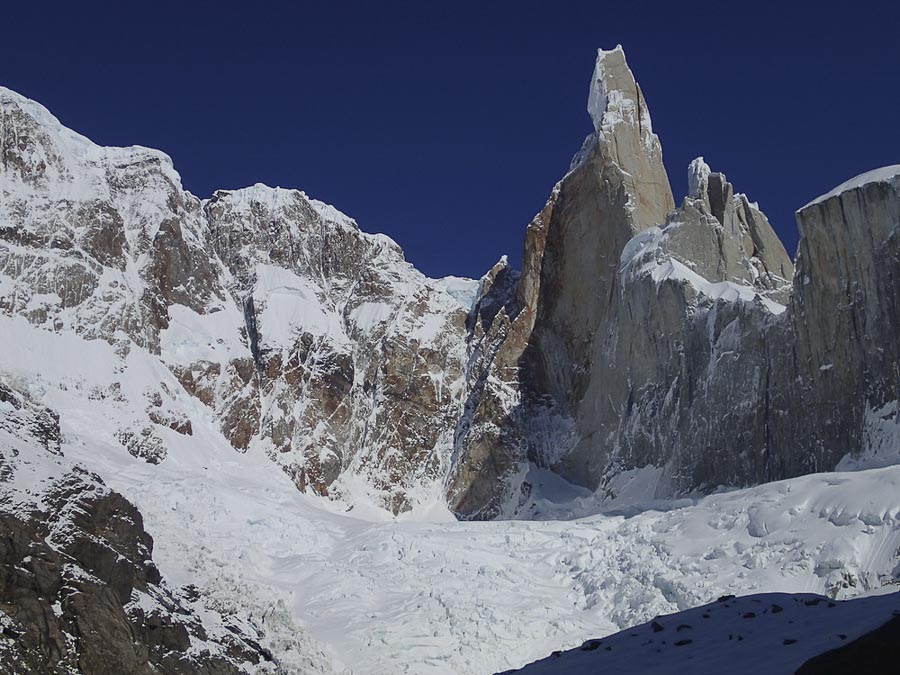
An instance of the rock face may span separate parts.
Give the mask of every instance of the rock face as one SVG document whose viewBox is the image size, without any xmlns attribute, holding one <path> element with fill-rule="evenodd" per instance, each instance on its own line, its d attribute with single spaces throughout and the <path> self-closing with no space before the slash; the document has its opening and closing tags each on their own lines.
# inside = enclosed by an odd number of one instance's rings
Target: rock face
<svg viewBox="0 0 900 675">
<path fill-rule="evenodd" d="M 455 464 L 447 488 L 451 505 L 462 517 L 489 518 L 534 514 L 530 468 L 548 469 L 570 481 L 611 498 L 637 489 L 645 501 L 726 486 L 747 485 L 835 467 L 843 456 L 895 452 L 899 446 L 897 338 L 899 171 L 886 171 L 803 209 L 797 214 L 802 237 L 797 270 L 760 209 L 699 158 L 689 166 L 690 193 L 675 210 L 643 95 L 628 72 L 620 49 L 600 52 L 587 106 L 596 126 L 545 207 L 526 231 L 523 273 L 496 330 L 476 333 L 470 399 L 456 435 Z M 493 287 L 483 291 L 475 312 L 494 295 Z"/>
<path fill-rule="evenodd" d="M 517 313 L 508 329 L 503 326 L 494 333 L 504 344 L 478 350 L 497 354 L 482 379 L 489 383 L 483 401 L 469 406 L 472 412 L 457 436 L 457 473 L 452 476 L 449 488 L 450 502 L 460 512 L 481 517 L 494 517 L 508 511 L 509 483 L 521 477 L 521 464 L 526 457 L 547 465 L 559 451 L 558 441 L 571 438 L 593 376 L 588 365 L 595 333 L 612 319 L 620 251 L 635 234 L 661 221 L 674 205 L 658 139 L 653 132 L 645 100 L 626 64 L 621 48 L 598 55 L 588 106 L 596 128 L 574 160 L 571 172 L 556 186 L 546 206 L 527 228 L 522 276 L 513 308 Z M 554 411 L 564 408 L 569 412 L 561 416 Z M 534 418 L 535 409 L 546 413 Z"/>
<path fill-rule="evenodd" d="M 405 261 L 401 250 L 390 238 L 362 233 L 354 222 L 339 212 L 296 191 L 272 189 L 259 185 L 243 190 L 216 193 L 204 206 L 214 250 L 229 270 L 231 296 L 241 299 L 254 367 L 244 411 L 253 408 L 260 443 L 292 475 L 300 488 L 328 494 L 345 470 L 365 477 L 395 513 L 410 508 L 407 492 L 442 476 L 451 441 L 449 432 L 460 405 L 464 353 L 462 344 L 468 307 L 452 296 L 444 283 L 426 278 Z"/>
<path fill-rule="evenodd" d="M 165 585 L 152 559 L 153 540 L 144 530 L 140 512 L 121 495 L 108 489 L 98 477 L 66 461 L 61 452 L 58 415 L 0 382 L 0 659 L 5 673 L 108 673 L 113 666 L 120 673 L 188 673 L 225 674 L 247 672 L 245 665 L 257 664 L 259 672 L 275 672 L 270 654 L 240 630 L 209 626 L 211 613 L 207 608 L 202 622 L 190 599 L 173 594 Z"/>
<path fill-rule="evenodd" d="M 863 174 L 798 210 L 797 221 L 801 236 L 790 308 L 791 327 L 795 346 L 790 365 L 796 372 L 794 397 L 802 401 L 806 430 L 784 422 L 785 442 L 795 442 L 819 461 L 809 468 L 834 465 L 845 452 L 884 455 L 900 446 L 900 338 L 900 165 Z"/>
</svg>

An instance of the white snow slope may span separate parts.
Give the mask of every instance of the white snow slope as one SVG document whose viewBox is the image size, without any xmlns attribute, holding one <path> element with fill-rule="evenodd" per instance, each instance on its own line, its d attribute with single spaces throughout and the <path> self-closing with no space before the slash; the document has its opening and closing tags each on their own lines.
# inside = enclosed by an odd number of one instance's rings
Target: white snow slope
<svg viewBox="0 0 900 675">
<path fill-rule="evenodd" d="M 873 183 L 880 183 L 900 179 L 900 164 L 882 167 L 865 172 L 845 181 L 830 191 L 814 199 L 804 206 L 801 210 L 806 208 L 812 205 L 824 202 L 845 192 Z"/>
<path fill-rule="evenodd" d="M 464 523 L 453 521 L 440 497 L 397 519 L 359 505 L 346 514 L 341 503 L 301 495 L 288 477 L 259 450 L 237 453 L 221 435 L 212 411 L 186 393 L 159 358 L 137 348 L 122 356 L 107 342 L 39 329 L 20 317 L 0 316 L 0 378 L 60 412 L 64 454 L 99 474 L 138 506 L 156 543 L 154 556 L 169 585 L 194 584 L 207 594 L 211 605 L 265 627 L 268 645 L 289 672 L 414 673 L 490 673 L 518 666 L 661 615 L 693 607 L 728 593 L 814 592 L 840 598 L 892 589 L 900 572 L 900 466 L 813 475 L 667 506 L 668 511 L 643 511 L 629 517 L 609 514 L 568 521 Z M 168 454 L 158 466 L 131 456 L 117 439 L 119 431 L 147 423 L 142 412 L 157 393 L 164 411 L 190 419 L 193 431 L 189 437 L 157 424 Z"/>
</svg>

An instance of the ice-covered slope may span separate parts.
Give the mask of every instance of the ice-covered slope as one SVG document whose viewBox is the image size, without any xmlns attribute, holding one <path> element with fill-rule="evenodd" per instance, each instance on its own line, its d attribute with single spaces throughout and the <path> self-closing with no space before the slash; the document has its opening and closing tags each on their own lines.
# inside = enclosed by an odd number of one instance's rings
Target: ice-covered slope
<svg viewBox="0 0 900 675">
<path fill-rule="evenodd" d="M 136 350 L 123 357 L 105 342 L 45 331 L 20 318 L 0 317 L 4 378 L 28 389 L 37 400 L 59 411 L 63 450 L 69 459 L 83 463 L 138 506 L 155 541 L 154 558 L 170 585 L 196 585 L 205 603 L 249 623 L 267 635 L 263 644 L 293 672 L 424 673 L 488 673 L 513 667 L 663 614 L 692 607 L 727 593 L 816 591 L 839 599 L 882 588 L 900 576 L 900 501 L 900 467 L 808 476 L 626 516 L 606 514 L 573 521 L 456 523 L 442 502 L 397 519 L 357 506 L 347 513 L 341 503 L 302 495 L 279 468 L 260 453 L 234 453 L 209 408 L 188 394 L 157 357 Z M 130 425 L 148 390 L 160 392 L 163 411 L 191 423 L 191 437 L 166 428 L 159 432 L 166 442 L 167 458 L 156 466 L 123 451 L 116 434 Z"/>
</svg>

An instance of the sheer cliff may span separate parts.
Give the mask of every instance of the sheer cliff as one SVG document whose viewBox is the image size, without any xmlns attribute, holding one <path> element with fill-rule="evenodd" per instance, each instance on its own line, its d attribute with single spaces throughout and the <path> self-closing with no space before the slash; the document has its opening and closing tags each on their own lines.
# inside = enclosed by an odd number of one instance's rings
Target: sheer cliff
<svg viewBox="0 0 900 675">
<path fill-rule="evenodd" d="M 769 481 L 835 467 L 846 456 L 895 453 L 900 444 L 898 353 L 898 170 L 886 169 L 861 178 L 798 211 L 801 240 L 796 269 L 763 212 L 699 157 L 689 168 L 690 193 L 675 210 L 657 136 L 653 134 L 646 102 L 619 49 L 599 52 L 587 107 L 596 126 L 539 215 L 526 229 L 523 273 L 500 313 L 481 319 L 491 329 L 471 334 L 474 371 L 465 413 L 456 431 L 456 461 L 447 486 L 451 506 L 463 517 L 487 518 L 538 515 L 540 495 L 531 494 L 543 468 L 595 493 L 596 505 L 626 494 L 645 501 Z M 499 303 L 494 286 L 484 286 L 475 313 Z"/>
</svg>

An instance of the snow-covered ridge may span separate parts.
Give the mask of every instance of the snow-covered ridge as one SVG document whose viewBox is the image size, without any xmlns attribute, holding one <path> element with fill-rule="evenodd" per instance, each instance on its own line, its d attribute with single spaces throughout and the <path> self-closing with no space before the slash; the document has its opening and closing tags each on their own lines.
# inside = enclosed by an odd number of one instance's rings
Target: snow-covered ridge
<svg viewBox="0 0 900 675">
<path fill-rule="evenodd" d="M 670 280 L 685 283 L 700 295 L 713 300 L 721 299 L 730 302 L 759 302 L 771 313 L 776 315 L 781 314 L 786 310 L 786 306 L 770 299 L 751 286 L 731 281 L 710 281 L 699 274 L 683 262 L 663 249 L 669 232 L 682 224 L 673 222 L 663 227 L 653 227 L 633 237 L 625 246 L 620 257 L 619 274 L 633 278 L 648 274 L 658 284 Z"/>
<path fill-rule="evenodd" d="M 322 221 L 328 225 L 355 232 L 360 232 L 357 222 L 333 206 L 311 198 L 302 190 L 290 188 L 272 187 L 262 183 L 256 183 L 253 185 L 236 189 L 219 189 L 214 192 L 214 198 L 222 198 L 227 196 L 231 204 L 236 208 L 248 210 L 255 204 L 265 204 L 272 210 L 298 200 L 311 206 L 316 213 L 321 217 Z M 209 203 L 208 199 L 202 203 Z"/>
<path fill-rule="evenodd" d="M 858 175 L 842 183 L 830 191 L 814 199 L 802 207 L 800 210 L 838 196 L 845 192 L 862 187 L 871 183 L 892 181 L 900 178 L 900 164 L 883 167 L 871 170 Z"/>
<path fill-rule="evenodd" d="M 157 163 L 172 184 L 183 190 L 179 173 L 175 169 L 171 157 L 163 151 L 139 145 L 119 147 L 98 145 L 88 138 L 67 127 L 42 104 L 0 85 L 0 110 L 11 112 L 15 110 L 31 118 L 40 137 L 31 150 L 32 159 L 37 162 L 43 159 L 54 182 L 52 191 L 55 195 L 81 200 L 110 198 L 104 174 L 108 166 L 119 171 L 131 165 L 151 161 Z M 298 199 L 308 204 L 328 226 L 354 232 L 380 246 L 404 254 L 396 241 L 383 233 L 363 233 L 355 220 L 332 205 L 310 197 L 302 189 L 271 187 L 260 182 L 243 188 L 216 190 L 213 195 L 229 195 L 232 201 L 247 209 L 254 203 L 263 203 L 273 207 Z M 11 176 L 0 173 L 0 186 L 11 194 L 24 198 L 39 196 Z M 210 202 L 208 197 L 201 204 Z M 12 121 L 8 129 L 12 132 Z"/>
<path fill-rule="evenodd" d="M 172 160 L 166 153 L 159 150 L 138 145 L 119 147 L 98 145 L 88 138 L 65 126 L 43 105 L 16 92 L 0 85 L 0 111 L 7 112 L 17 110 L 31 118 L 37 128 L 52 132 L 53 140 L 57 142 L 56 150 L 62 150 L 62 161 L 68 165 L 75 164 L 96 163 L 106 161 L 117 163 L 131 163 L 149 159 L 157 160 L 177 177 Z"/>
<path fill-rule="evenodd" d="M 773 301 L 765 297 L 749 286 L 728 281 L 718 282 L 710 282 L 676 259 L 671 258 L 666 261 L 643 270 L 650 272 L 654 280 L 658 283 L 668 279 L 673 279 L 686 282 L 700 294 L 714 300 L 722 299 L 731 302 L 741 301 L 746 302 L 760 301 L 769 312 L 777 315 L 782 313 L 786 310 L 786 306 Z"/>
<path fill-rule="evenodd" d="M 17 108 L 32 118 L 37 125 L 53 130 L 75 150 L 79 150 L 81 155 L 86 155 L 100 148 L 88 138 L 66 127 L 45 107 L 39 103 L 1 85 L 0 86 L 0 108 L 5 109 Z"/>
<path fill-rule="evenodd" d="M 236 190 L 219 190 L 202 202 L 186 191 L 166 154 L 141 148 L 104 148 L 67 129 L 41 105 L 6 90 L 0 96 L 0 131 L 4 170 L 0 176 L 0 308 L 51 331 L 68 332 L 158 354 L 172 372 L 207 405 L 239 452 L 252 447 L 276 461 L 295 477 L 298 488 L 324 493 L 345 473 L 351 473 L 340 492 L 352 502 L 351 492 L 395 511 L 411 507 L 410 497 L 438 486 L 452 435 L 446 430 L 460 403 L 465 321 L 477 282 L 463 279 L 431 280 L 406 261 L 401 247 L 387 235 L 365 233 L 343 212 L 300 191 L 256 184 Z M 143 426 L 152 440 L 154 461 L 165 461 L 164 441 Z"/>
</svg>

